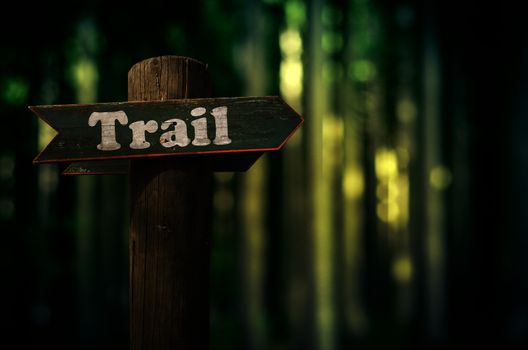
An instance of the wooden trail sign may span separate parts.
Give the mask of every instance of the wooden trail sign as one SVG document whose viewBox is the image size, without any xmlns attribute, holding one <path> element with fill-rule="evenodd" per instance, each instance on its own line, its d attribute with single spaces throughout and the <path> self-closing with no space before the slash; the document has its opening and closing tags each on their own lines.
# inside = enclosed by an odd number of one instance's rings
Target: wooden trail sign
<svg viewBox="0 0 528 350">
<path fill-rule="evenodd" d="M 83 105 L 36 106 L 29 108 L 59 133 L 35 159 L 35 163 L 71 162 L 65 173 L 81 174 L 129 173 L 130 185 L 130 285 L 129 292 L 130 314 L 130 346 L 132 350 L 209 349 L 209 264 L 212 215 L 213 171 L 228 171 L 247 170 L 263 152 L 280 149 L 304 120 L 278 97 L 200 98 L 209 96 L 209 75 L 206 65 L 188 57 L 162 56 L 148 59 L 135 64 L 128 73 L 128 95 L 130 102 Z"/>
<path fill-rule="evenodd" d="M 70 168 L 69 173 L 105 173 L 109 167 L 100 166 L 98 171 L 91 171 L 93 166 L 85 166 L 87 161 L 109 160 L 156 156 L 208 154 L 221 154 L 243 152 L 258 152 L 279 150 L 304 120 L 279 97 L 236 97 L 232 98 L 208 98 L 139 102 L 127 102 L 78 105 L 30 106 L 31 110 L 59 133 L 35 159 L 33 163 L 82 162 Z M 245 157 L 252 164 L 260 154 Z M 224 162 L 219 162 L 218 167 L 229 170 Z M 112 162 L 122 168 L 123 162 Z"/>
</svg>

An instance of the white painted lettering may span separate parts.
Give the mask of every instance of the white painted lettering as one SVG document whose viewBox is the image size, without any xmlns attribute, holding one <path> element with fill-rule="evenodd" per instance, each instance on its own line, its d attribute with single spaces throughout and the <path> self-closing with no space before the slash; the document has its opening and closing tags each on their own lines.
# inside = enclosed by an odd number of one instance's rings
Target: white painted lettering
<svg viewBox="0 0 528 350">
<path fill-rule="evenodd" d="M 121 149 L 121 145 L 116 141 L 115 124 L 116 119 L 121 125 L 126 125 L 128 122 L 128 118 L 124 111 L 116 111 L 114 112 L 93 112 L 88 119 L 88 123 L 90 127 L 95 126 L 99 121 L 101 125 L 101 142 L 97 146 L 98 149 L 104 151 L 109 151 Z"/>
<path fill-rule="evenodd" d="M 177 145 L 181 147 L 187 146 L 191 142 L 187 135 L 187 128 L 186 124 L 183 120 L 174 118 L 164 121 L 161 125 L 161 130 L 166 130 L 172 125 L 174 125 L 174 130 L 167 131 L 160 136 L 160 142 L 162 146 L 167 148 L 172 147 Z"/>
<path fill-rule="evenodd" d="M 190 112 L 193 117 L 198 117 L 204 115 L 206 113 L 206 109 L 203 107 L 199 107 L 192 109 L 191 112 Z"/>
<path fill-rule="evenodd" d="M 97 149 L 104 151 L 111 151 L 121 149 L 121 144 L 116 141 L 116 121 L 123 125 L 128 125 L 128 118 L 124 111 L 116 111 L 112 112 L 92 112 L 88 119 L 88 125 L 94 128 L 100 121 L 101 129 L 101 142 L 97 145 Z M 159 129 L 168 131 L 161 134 L 160 139 L 160 144 L 167 149 L 175 146 L 184 147 L 188 146 L 191 142 L 187 132 L 186 120 L 175 118 L 164 121 L 159 125 Z M 131 123 L 128 127 L 132 133 L 132 142 L 128 145 L 132 149 L 146 149 L 151 147 L 151 143 L 146 140 L 146 133 L 154 133 L 158 131 L 158 122 L 154 120 L 146 121 L 139 120 Z M 194 138 L 191 145 L 198 146 L 206 146 L 211 144 L 211 140 L 208 136 L 208 123 L 205 115 L 207 111 L 205 107 L 196 107 L 190 111 L 191 116 L 197 118 L 190 122 L 194 131 Z M 210 113 L 214 118 L 215 126 L 215 137 L 213 141 L 214 145 L 229 145 L 232 141 L 228 135 L 227 106 L 220 106 L 212 109 Z"/>
<path fill-rule="evenodd" d="M 144 149 L 150 147 L 150 143 L 146 140 L 145 136 L 145 132 L 153 133 L 158 130 L 158 126 L 157 121 L 151 120 L 146 123 L 146 125 L 144 121 L 137 121 L 130 124 L 129 127 L 132 131 L 132 136 L 133 138 L 130 144 L 130 148 L 135 149 Z"/>
<path fill-rule="evenodd" d="M 212 142 L 216 145 L 226 145 L 231 143 L 231 139 L 228 136 L 227 110 L 227 106 L 218 107 L 214 108 L 211 112 L 215 120 L 216 132 L 215 138 Z"/>
<path fill-rule="evenodd" d="M 191 122 L 192 127 L 193 126 L 195 134 L 194 140 L 192 142 L 193 145 L 198 146 L 202 146 L 209 145 L 211 142 L 207 134 L 207 121 L 205 117 L 204 118 L 200 118 Z M 203 115 L 206 113 L 206 109 L 202 107 L 198 107 L 191 110 L 191 116 L 198 117 Z"/>
</svg>

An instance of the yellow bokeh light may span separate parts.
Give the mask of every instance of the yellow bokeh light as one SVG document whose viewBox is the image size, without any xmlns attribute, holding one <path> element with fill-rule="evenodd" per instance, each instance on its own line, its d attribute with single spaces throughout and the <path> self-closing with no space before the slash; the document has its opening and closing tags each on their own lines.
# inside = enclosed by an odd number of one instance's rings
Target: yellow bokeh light
<svg viewBox="0 0 528 350">
<path fill-rule="evenodd" d="M 295 99 L 299 98 L 302 92 L 303 67 L 300 59 L 290 58 L 286 58 L 281 62 L 280 69 L 280 87 L 282 95 L 287 99 Z"/>
<path fill-rule="evenodd" d="M 375 158 L 375 170 L 377 178 L 383 178 L 393 176 L 397 174 L 398 168 L 398 162 L 396 152 L 392 149 L 382 148 L 376 151 Z"/>
<path fill-rule="evenodd" d="M 430 172 L 429 181 L 432 187 L 438 190 L 444 190 L 449 187 L 452 181 L 452 175 L 450 170 L 443 166 L 439 165 L 434 167 Z"/>
<path fill-rule="evenodd" d="M 302 53 L 303 48 L 302 47 L 302 40 L 300 34 L 298 30 L 289 29 L 281 33 L 279 40 L 280 47 L 282 51 L 285 56 L 295 56 L 299 57 Z"/>
<path fill-rule="evenodd" d="M 343 178 L 342 183 L 344 194 L 347 199 L 355 199 L 360 198 L 364 191 L 364 176 L 361 168 L 349 166 L 345 170 Z"/>
<path fill-rule="evenodd" d="M 408 178 L 400 164 L 397 149 L 379 148 L 375 154 L 375 172 L 378 180 L 376 188 L 376 193 L 378 200 L 376 211 L 378 217 L 381 221 L 389 224 L 394 227 L 398 227 L 404 225 L 408 222 Z"/>
<path fill-rule="evenodd" d="M 392 271 L 394 279 L 399 282 L 408 282 L 411 280 L 413 273 L 413 267 L 412 262 L 409 256 L 404 256 L 398 258 L 393 262 Z"/>
</svg>

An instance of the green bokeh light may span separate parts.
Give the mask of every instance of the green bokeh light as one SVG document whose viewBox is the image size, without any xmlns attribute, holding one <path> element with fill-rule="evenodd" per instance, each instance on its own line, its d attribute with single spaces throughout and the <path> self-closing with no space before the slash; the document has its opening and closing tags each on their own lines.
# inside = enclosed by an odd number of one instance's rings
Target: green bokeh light
<svg viewBox="0 0 528 350">
<path fill-rule="evenodd" d="M 9 105 L 13 105 L 18 106 L 26 104 L 28 94 L 29 90 L 29 86 L 25 80 L 25 79 L 18 77 L 13 78 L 8 78 L 4 81 L 2 89 L 2 98 L 5 103 Z"/>
</svg>

